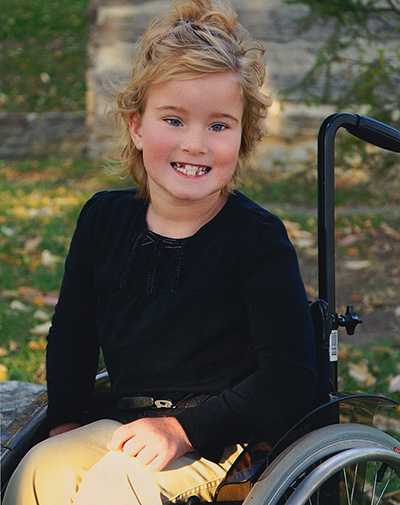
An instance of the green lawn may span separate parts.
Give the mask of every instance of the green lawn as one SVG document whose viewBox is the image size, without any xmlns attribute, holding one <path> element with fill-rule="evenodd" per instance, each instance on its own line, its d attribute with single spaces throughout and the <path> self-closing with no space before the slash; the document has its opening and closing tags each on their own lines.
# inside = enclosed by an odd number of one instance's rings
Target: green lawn
<svg viewBox="0 0 400 505">
<path fill-rule="evenodd" d="M 87 0 L 53 0 L 49 1 L 39 0 L 2 0 L 0 12 L 0 110 L 40 112 L 47 111 L 79 111 L 85 109 L 85 88 L 86 52 L 88 29 Z"/>
</svg>

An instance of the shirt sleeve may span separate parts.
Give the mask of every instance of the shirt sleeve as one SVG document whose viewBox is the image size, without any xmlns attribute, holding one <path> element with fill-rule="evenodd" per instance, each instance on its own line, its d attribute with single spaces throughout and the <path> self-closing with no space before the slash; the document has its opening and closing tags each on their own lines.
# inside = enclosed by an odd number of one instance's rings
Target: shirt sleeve
<svg viewBox="0 0 400 505">
<path fill-rule="evenodd" d="M 99 196 L 98 192 L 85 204 L 80 213 L 65 262 L 65 268 L 58 300 L 47 339 L 46 366 L 48 401 L 47 419 L 49 428 L 68 422 L 79 422 L 87 400 L 92 391 L 98 364 L 99 350 L 95 321 L 95 296 L 93 288 L 93 239 Z"/>
<path fill-rule="evenodd" d="M 194 448 L 207 458 L 218 460 L 223 447 L 234 443 L 264 440 L 274 443 L 281 436 L 315 404 L 316 394 L 316 366 L 313 328 L 306 295 L 299 269 L 296 252 L 288 237 L 282 221 L 276 217 L 261 225 L 261 231 L 251 245 L 252 252 L 244 255 L 240 276 L 240 286 L 248 317 L 249 336 L 257 363 L 257 370 L 233 387 L 213 396 L 197 407 L 185 410 L 177 416 Z"/>
</svg>

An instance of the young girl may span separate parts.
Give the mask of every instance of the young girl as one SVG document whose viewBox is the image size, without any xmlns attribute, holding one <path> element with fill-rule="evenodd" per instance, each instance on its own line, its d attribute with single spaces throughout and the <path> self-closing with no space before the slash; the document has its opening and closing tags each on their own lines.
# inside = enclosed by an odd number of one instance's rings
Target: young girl
<svg viewBox="0 0 400 505">
<path fill-rule="evenodd" d="M 137 47 L 131 82 L 118 96 L 118 113 L 123 121 L 126 137 L 121 157 L 139 189 L 102 191 L 94 195 L 82 209 L 67 257 L 61 291 L 48 338 L 47 361 L 49 439 L 40 443 L 25 456 L 9 483 L 4 504 L 32 505 L 170 503 L 198 494 L 208 502 L 244 443 L 256 440 L 274 441 L 313 405 L 315 400 L 316 380 L 312 325 L 296 255 L 281 220 L 234 189 L 239 171 L 262 136 L 269 98 L 260 91 L 264 80 L 263 52 L 239 23 L 229 4 L 204 0 L 191 0 L 172 5 L 168 13 L 152 22 Z M 100 420 L 85 423 L 85 412 L 92 390 L 101 346 L 116 403 Z M 134 410 L 144 400 L 149 409 Z"/>
</svg>

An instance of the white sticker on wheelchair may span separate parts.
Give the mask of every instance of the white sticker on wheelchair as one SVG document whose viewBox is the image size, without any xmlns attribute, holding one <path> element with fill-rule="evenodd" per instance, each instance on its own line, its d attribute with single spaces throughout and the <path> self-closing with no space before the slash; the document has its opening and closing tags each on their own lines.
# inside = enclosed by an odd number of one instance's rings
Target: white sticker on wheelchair
<svg viewBox="0 0 400 505">
<path fill-rule="evenodd" d="M 329 349 L 329 351 L 330 361 L 333 362 L 338 360 L 338 330 L 332 330 L 330 334 Z"/>
</svg>

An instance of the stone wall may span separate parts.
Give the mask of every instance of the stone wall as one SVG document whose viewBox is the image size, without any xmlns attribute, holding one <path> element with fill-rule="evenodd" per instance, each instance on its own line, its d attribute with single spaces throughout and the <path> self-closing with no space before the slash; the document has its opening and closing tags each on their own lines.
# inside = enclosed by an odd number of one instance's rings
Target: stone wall
<svg viewBox="0 0 400 505">
<path fill-rule="evenodd" d="M 90 32 L 88 46 L 87 88 L 86 113 L 60 113 L 26 114 L 0 113 L 0 158 L 22 158 L 32 156 L 67 156 L 73 158 L 88 156 L 94 159 L 112 156 L 116 151 L 118 132 L 112 117 L 113 97 L 118 88 L 129 76 L 134 45 L 153 16 L 169 6 L 171 0 L 89 0 Z M 292 96 L 290 103 L 279 102 L 279 93 L 299 82 L 312 65 L 318 49 L 332 32 L 330 24 L 314 25 L 305 33 L 298 35 L 298 20 L 307 12 L 304 6 L 287 5 L 284 0 L 231 0 L 243 25 L 258 39 L 263 41 L 267 49 L 265 60 L 267 66 L 266 86 L 275 101 L 268 119 L 269 136 L 258 147 L 254 159 L 256 165 L 266 168 L 273 166 L 292 168 L 297 163 L 314 159 L 316 151 L 316 138 L 318 127 L 325 116 L 334 110 L 330 107 L 310 108 L 302 105 L 303 98 L 300 92 Z M 395 38 L 398 34 L 389 33 L 384 45 L 396 49 L 398 44 Z M 344 79 L 340 72 L 333 76 L 338 90 Z"/>
<path fill-rule="evenodd" d="M 47 157 L 52 156 L 74 158 L 81 158 L 86 156 L 87 142 L 88 138 L 84 112 L 63 112 L 33 113 L 14 113 L 0 112 L 0 132 L 1 136 L 0 149 L 0 159 L 21 159 L 29 157 Z"/>
</svg>

